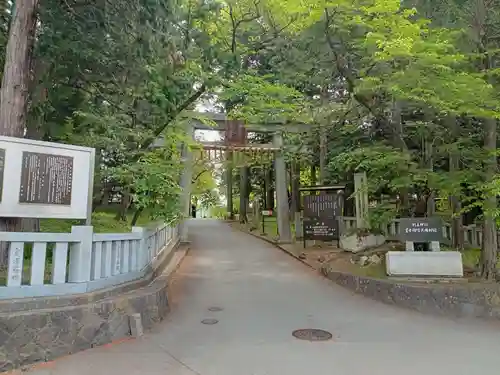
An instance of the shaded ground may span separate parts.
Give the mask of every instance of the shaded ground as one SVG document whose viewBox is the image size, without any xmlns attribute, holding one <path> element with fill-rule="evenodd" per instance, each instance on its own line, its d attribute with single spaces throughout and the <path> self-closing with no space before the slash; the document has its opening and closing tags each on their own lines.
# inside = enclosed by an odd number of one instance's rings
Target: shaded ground
<svg viewBox="0 0 500 375">
<path fill-rule="evenodd" d="M 385 265 L 383 262 L 385 252 L 396 249 L 394 244 L 386 244 L 374 250 L 370 250 L 357 255 L 343 251 L 336 246 L 336 242 L 331 243 L 327 243 L 319 241 L 307 241 L 305 245 L 302 241 L 291 244 L 283 244 L 279 246 L 299 258 L 308 265 L 317 270 L 326 265 L 335 270 L 369 277 L 386 278 Z M 262 238 L 274 243 L 277 239 L 275 227 L 276 221 L 270 220 L 275 218 L 267 218 L 265 223 L 266 235 L 262 234 L 261 228 L 251 230 L 251 224 L 243 225 L 236 222 L 231 223 L 232 226 L 241 230 L 250 232 L 255 236 Z M 379 254 L 381 261 L 379 264 L 368 264 L 362 267 L 356 262 L 359 256 Z M 357 259 L 353 264 L 352 259 Z"/>
<path fill-rule="evenodd" d="M 321 277 L 313 270 L 280 251 L 271 245 L 219 222 L 207 220 L 191 221 L 192 251 L 177 273 L 171 287 L 173 309 L 167 320 L 142 339 L 76 354 L 30 373 L 40 375 L 125 375 L 145 374 L 180 375 L 301 375 L 311 373 L 317 375 L 401 375 L 441 374 L 466 375 L 478 372 L 496 373 L 498 365 L 497 352 L 500 345 L 500 323 L 469 320 L 455 321 L 421 314 L 381 304 L 350 293 Z M 292 337 L 292 331 L 300 328 L 320 328 L 331 332 L 334 339 L 324 342 L 300 341 Z M 207 318 L 218 319 L 218 325 L 204 325 L 199 322 Z M 213 306 L 224 308 L 218 312 L 208 311 Z"/>
<path fill-rule="evenodd" d="M 328 264 L 331 269 L 363 276 L 379 278 L 387 278 L 384 260 L 386 251 L 404 251 L 404 244 L 393 242 L 389 242 L 375 249 L 365 251 L 354 255 L 350 253 L 341 251 L 335 244 L 311 241 L 307 241 L 305 249 L 303 243 L 299 241 L 293 244 L 281 245 L 288 251 L 298 257 L 315 269 L 319 269 L 323 266 Z M 463 281 L 471 283 L 476 285 L 481 284 L 491 287 L 490 283 L 485 284 L 479 277 L 479 262 L 481 250 L 473 248 L 461 249 L 464 272 L 464 277 Z M 268 240 L 274 243 L 278 238 L 275 217 L 266 218 L 264 229 L 265 229 L 264 235 L 260 226 L 258 229 L 252 228 L 253 224 L 242 225 L 236 222 L 232 222 L 232 226 L 249 232 L 257 236 Z M 381 258 L 381 263 L 374 263 L 368 262 L 364 265 L 360 266 L 359 258 L 363 256 L 370 256 L 376 254 Z M 498 281 L 500 281 L 500 252 L 497 263 L 498 273 Z M 456 250 L 445 246 L 441 246 L 441 251 L 453 251 Z"/>
</svg>

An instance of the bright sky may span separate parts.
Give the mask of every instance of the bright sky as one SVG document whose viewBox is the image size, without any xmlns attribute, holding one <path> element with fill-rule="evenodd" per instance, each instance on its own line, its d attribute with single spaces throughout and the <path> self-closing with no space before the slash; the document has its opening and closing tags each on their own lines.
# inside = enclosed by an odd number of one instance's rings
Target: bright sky
<svg viewBox="0 0 500 375">
<path fill-rule="evenodd" d="M 222 139 L 218 131 L 206 130 L 198 130 L 194 133 L 196 138 L 200 137 L 200 140 L 213 142 L 214 141 L 219 141 Z M 214 103 L 215 99 L 213 98 L 209 98 L 197 103 L 196 107 L 196 111 L 201 112 L 208 112 L 215 111 Z"/>
<path fill-rule="evenodd" d="M 219 141 L 222 139 L 221 135 L 219 131 L 211 130 L 195 130 L 195 138 L 202 141 L 206 141 L 210 142 Z M 196 110 L 200 112 L 207 112 L 215 109 L 209 101 L 205 101 L 200 103 L 196 106 Z M 221 205 L 225 204 L 225 195 L 223 189 L 220 192 L 219 190 L 220 202 Z M 216 163 L 213 167 L 218 170 L 222 168 L 222 164 Z M 219 173 L 215 174 L 215 178 L 218 184 L 220 183 Z"/>
</svg>

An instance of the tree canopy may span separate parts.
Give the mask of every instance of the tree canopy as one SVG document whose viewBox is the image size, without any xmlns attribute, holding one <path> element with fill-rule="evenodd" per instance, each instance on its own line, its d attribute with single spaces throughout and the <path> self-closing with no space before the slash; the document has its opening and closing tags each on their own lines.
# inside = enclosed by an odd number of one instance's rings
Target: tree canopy
<svg viewBox="0 0 500 375">
<path fill-rule="evenodd" d="M 191 143 L 184 126 L 201 98 L 232 117 L 260 123 L 307 123 L 311 129 L 307 134 L 286 134 L 289 147 L 285 152 L 290 169 L 298 167 L 303 183 L 351 183 L 354 172 L 363 171 L 368 174 L 373 215 L 383 220 L 412 214 L 423 201 L 426 215 L 439 215 L 452 223 L 458 234 L 463 223 L 476 220 L 483 225 L 482 276 L 492 279 L 497 249 L 496 222 L 498 217 L 497 198 L 500 188 L 497 155 L 497 127 L 500 114 L 498 51 L 500 23 L 499 0 L 285 0 L 133 0 L 84 4 L 78 1 L 31 0 L 10 2 L 0 0 L 0 55 L 4 66 L 1 91 L 0 134 L 90 146 L 97 149 L 94 207 L 119 199 L 121 207 L 118 217 L 123 219 L 128 210 L 171 221 L 183 216 L 180 205 L 181 143 Z M 199 158 L 194 173 L 194 193 L 208 205 L 218 201 L 217 182 L 208 171 L 214 167 Z M 252 190 L 263 189 L 270 200 L 272 164 L 254 161 L 247 196 Z M 463 237 L 455 236 L 455 247 L 463 246 Z M 264 136 L 255 136 L 250 142 L 267 142 Z M 398 203 L 390 205 L 382 199 L 387 196 Z"/>
</svg>

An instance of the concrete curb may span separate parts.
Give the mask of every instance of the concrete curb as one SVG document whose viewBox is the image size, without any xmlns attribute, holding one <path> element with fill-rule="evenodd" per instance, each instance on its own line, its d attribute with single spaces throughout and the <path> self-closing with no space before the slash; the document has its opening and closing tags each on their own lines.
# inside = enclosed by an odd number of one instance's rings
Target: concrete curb
<svg viewBox="0 0 500 375">
<path fill-rule="evenodd" d="M 486 286 L 479 284 L 448 284 L 444 285 L 404 283 L 393 280 L 376 279 L 333 270 L 323 266 L 318 272 L 323 276 L 339 285 L 353 292 L 383 303 L 417 311 L 422 313 L 457 318 L 476 318 L 492 320 L 500 320 L 500 285 L 496 284 Z M 314 269 L 312 266 L 272 240 L 250 232 L 240 227 L 236 227 L 236 229 L 272 244 L 289 255 Z"/>
<path fill-rule="evenodd" d="M 422 313 L 459 318 L 474 318 L 500 320 L 500 286 L 496 284 L 486 287 L 480 284 L 452 284 L 442 285 L 401 283 L 393 280 L 376 279 L 337 271 L 324 267 L 321 272 L 325 277 L 339 285 L 361 295 L 387 304 L 418 311 Z"/>
<path fill-rule="evenodd" d="M 154 325 L 164 319 L 170 310 L 168 293 L 170 279 L 188 253 L 189 247 L 182 246 L 172 250 L 172 256 L 166 257 L 165 262 L 154 276 L 154 280 L 148 280 L 146 285 L 137 284 L 138 288 L 107 296 L 99 300 L 93 300 L 87 304 L 66 305 L 49 308 L 41 306 L 37 309 L 0 313 L 0 338 L 5 337 L 0 343 L 0 372 L 33 365 L 37 363 L 42 364 L 64 356 L 95 347 L 131 339 L 130 316 L 137 314 L 140 318 L 140 323 L 145 330 L 151 329 Z"/>
</svg>

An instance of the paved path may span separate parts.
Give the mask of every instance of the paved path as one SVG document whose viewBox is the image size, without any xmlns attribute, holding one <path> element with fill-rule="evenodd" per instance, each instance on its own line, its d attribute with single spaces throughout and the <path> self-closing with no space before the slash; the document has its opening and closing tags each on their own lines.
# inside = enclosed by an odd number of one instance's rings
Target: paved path
<svg viewBox="0 0 500 375">
<path fill-rule="evenodd" d="M 300 263 L 266 243 L 231 229 L 224 223 L 207 220 L 198 220 L 191 223 L 193 248 L 175 276 L 172 293 L 173 310 L 168 319 L 143 338 L 80 353 L 58 360 L 52 365 L 33 371 L 37 375 L 230 375 L 445 375 L 464 375 L 500 372 L 500 324 L 466 320 L 457 322 L 392 307 L 354 295 L 324 279 Z M 297 328 L 322 328 L 334 333 L 334 341 L 313 343 L 294 339 L 290 334 Z M 220 322 L 215 325 L 204 325 L 199 322 L 206 318 L 216 318 Z M 224 311 L 216 312 L 207 311 L 212 306 L 222 307 Z"/>
</svg>

